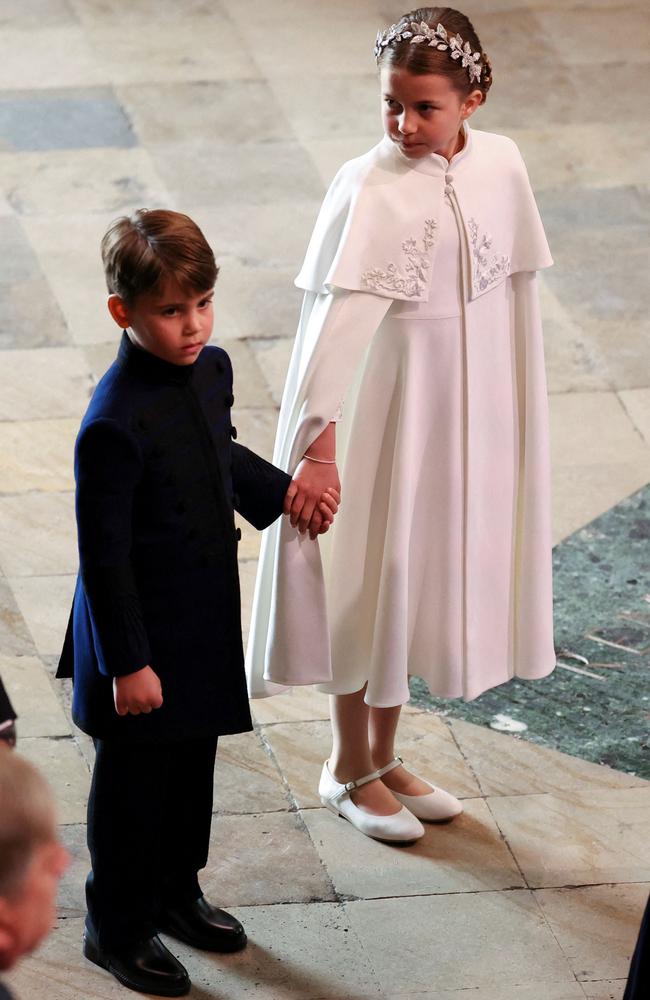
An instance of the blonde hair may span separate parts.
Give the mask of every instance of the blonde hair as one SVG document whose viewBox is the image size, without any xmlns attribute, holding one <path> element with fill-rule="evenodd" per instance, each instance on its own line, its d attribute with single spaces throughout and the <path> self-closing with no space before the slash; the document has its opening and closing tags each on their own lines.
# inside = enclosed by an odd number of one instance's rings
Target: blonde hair
<svg viewBox="0 0 650 1000">
<path fill-rule="evenodd" d="M 54 800 L 50 788 L 42 775 L 28 761 L 8 749 L 0 749 L 0 896 L 9 897 L 19 890 L 36 848 L 55 839 L 56 834 Z"/>
</svg>

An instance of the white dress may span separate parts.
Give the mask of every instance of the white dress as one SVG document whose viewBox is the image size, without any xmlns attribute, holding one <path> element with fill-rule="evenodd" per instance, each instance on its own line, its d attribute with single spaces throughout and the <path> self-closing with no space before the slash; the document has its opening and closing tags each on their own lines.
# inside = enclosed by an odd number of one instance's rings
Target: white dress
<svg viewBox="0 0 650 1000">
<path fill-rule="evenodd" d="M 334 185 L 329 218 L 324 207 L 301 281 L 307 292 L 281 413 L 274 461 L 291 471 L 345 396 L 336 439 L 344 502 L 331 531 L 316 544 L 296 535 L 284 519 L 264 533 L 246 664 L 253 698 L 278 693 L 292 685 L 314 683 L 328 693 L 352 693 L 367 684 L 366 702 L 377 707 L 396 706 L 409 700 L 408 675 L 420 676 L 435 696 L 472 698 L 512 677 L 543 678 L 554 668 L 546 388 L 534 269 L 551 260 L 518 153 L 509 141 L 483 134 L 478 155 L 469 145 L 447 165 L 440 156 L 406 169 L 381 147 L 360 162 L 372 165 L 365 184 L 352 179 L 348 223 L 339 207 L 347 193 Z M 419 224 L 406 218 L 413 205 L 429 205 L 435 229 L 435 264 L 410 237 L 381 246 L 366 220 L 378 220 L 378 235 L 398 220 L 407 237 Z M 380 262 L 399 258 L 400 248 L 408 263 L 404 270 Z M 400 213 L 394 217 L 385 206 L 394 207 L 403 190 Z M 364 198 L 362 222 L 355 229 L 354 216 Z M 512 200 L 515 181 L 522 191 L 519 203 Z M 382 214 L 367 209 L 374 198 Z M 497 236 L 482 238 L 488 227 Z"/>
</svg>

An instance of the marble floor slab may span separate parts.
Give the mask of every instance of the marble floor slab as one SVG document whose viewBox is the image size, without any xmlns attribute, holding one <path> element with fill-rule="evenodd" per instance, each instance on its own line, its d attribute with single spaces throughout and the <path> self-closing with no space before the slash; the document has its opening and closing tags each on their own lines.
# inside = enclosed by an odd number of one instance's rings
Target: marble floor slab
<svg viewBox="0 0 650 1000">
<path fill-rule="evenodd" d="M 480 799 L 464 799 L 464 813 L 448 824 L 425 824 L 425 836 L 411 846 L 401 848 L 371 840 L 354 830 L 347 821 L 325 809 L 305 810 L 303 816 L 311 837 L 334 884 L 336 891 L 345 898 L 361 898 L 400 897 L 455 893 L 469 893 L 523 887 L 525 882 L 485 802 Z"/>
<path fill-rule="evenodd" d="M 73 467 L 74 443 L 78 429 L 78 421 L 74 418 L 53 420 L 0 422 L 0 494 L 18 494 L 36 490 L 49 493 L 74 490 Z"/>
<path fill-rule="evenodd" d="M 56 800 L 59 823 L 63 825 L 84 823 L 86 818 L 86 808 L 90 784 L 90 774 L 79 754 L 72 738 L 38 737 L 26 737 L 20 739 L 20 753 L 39 769 L 44 775 L 53 791 Z"/>
<path fill-rule="evenodd" d="M 0 421 L 19 421 L 80 416 L 87 405 L 92 387 L 88 362 L 80 350 L 64 347 L 52 348 L 42 347 L 37 350 L 4 350 L 0 356 Z"/>
<path fill-rule="evenodd" d="M 70 612 L 77 575 L 55 575 L 57 576 L 21 577 L 12 578 L 8 581 L 14 598 L 39 653 L 43 656 L 58 656 L 61 651 Z"/>
<path fill-rule="evenodd" d="M 214 782 L 215 809 L 221 812 L 241 814 L 281 811 L 289 809 L 290 804 L 282 776 L 275 762 L 269 754 L 264 743 L 257 732 L 221 737 L 219 744 Z"/>
<path fill-rule="evenodd" d="M 27 656 L 10 656 L 3 653 L 0 657 L 0 675 L 16 712 L 20 720 L 17 724 L 20 737 L 69 737 L 72 732 L 51 681 L 38 658 Z"/>
<path fill-rule="evenodd" d="M 536 888 L 627 882 L 641 882 L 648 879 L 650 859 L 647 832 L 650 810 L 650 788 L 600 789 L 560 794 L 491 797 L 487 799 L 491 811 L 529 885 Z"/>
<path fill-rule="evenodd" d="M 24 577 L 76 573 L 79 563 L 75 517 L 74 494 L 70 492 L 34 492 L 0 496 L 0 567 L 7 576 Z"/>
<path fill-rule="evenodd" d="M 428 991 L 433 988 L 464 990 L 493 986 L 497 981 L 503 988 L 536 982 L 542 997 L 545 984 L 573 984 L 575 980 L 565 957 L 545 921 L 532 894 L 524 889 L 499 892 L 468 893 L 407 898 L 352 901 L 344 905 L 350 924 L 365 948 L 388 996 Z"/>
</svg>

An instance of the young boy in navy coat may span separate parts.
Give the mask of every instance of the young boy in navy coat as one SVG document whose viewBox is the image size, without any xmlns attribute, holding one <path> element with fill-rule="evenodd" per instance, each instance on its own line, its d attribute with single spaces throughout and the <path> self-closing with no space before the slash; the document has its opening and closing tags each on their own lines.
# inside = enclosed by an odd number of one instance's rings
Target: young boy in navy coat
<svg viewBox="0 0 650 1000">
<path fill-rule="evenodd" d="M 197 226 L 187 216 L 161 210 L 138 212 L 113 224 L 101 242 L 111 315 L 124 331 L 116 361 L 98 384 L 80 428 L 75 451 L 76 502 L 80 571 L 58 676 L 73 676 L 73 718 L 95 740 L 96 758 L 88 809 L 88 840 L 93 870 L 87 879 L 87 917 L 83 953 L 129 988 L 162 996 L 184 996 L 191 986 L 187 972 L 156 936 L 160 930 L 202 949 L 233 952 L 247 943 L 242 924 L 204 899 L 196 874 L 207 862 L 212 806 L 213 771 L 218 736 L 252 729 L 243 664 L 234 508 L 260 530 L 282 514 L 290 477 L 234 441 L 237 432 L 231 423 L 232 368 L 225 350 L 205 346 L 213 330 L 212 296 L 218 270 L 211 250 Z M 309 526 L 312 537 L 329 526 L 339 498 L 325 495 Z"/>
</svg>

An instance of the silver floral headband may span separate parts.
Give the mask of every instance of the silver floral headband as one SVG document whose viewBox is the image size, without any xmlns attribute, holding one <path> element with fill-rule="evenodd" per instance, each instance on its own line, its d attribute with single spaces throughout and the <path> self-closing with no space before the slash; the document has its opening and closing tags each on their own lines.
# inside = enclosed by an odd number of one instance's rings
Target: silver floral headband
<svg viewBox="0 0 650 1000">
<path fill-rule="evenodd" d="M 399 22 L 384 31 L 378 31 L 374 52 L 377 61 L 384 50 L 391 43 L 407 40 L 412 44 L 424 43 L 441 51 L 448 50 L 452 60 L 461 60 L 462 67 L 468 70 L 470 82 L 480 82 L 482 70 L 480 52 L 472 52 L 469 42 L 464 42 L 459 34 L 450 36 L 442 24 L 438 23 L 435 29 L 430 26 L 425 22 L 407 22 L 403 24 Z"/>
</svg>

